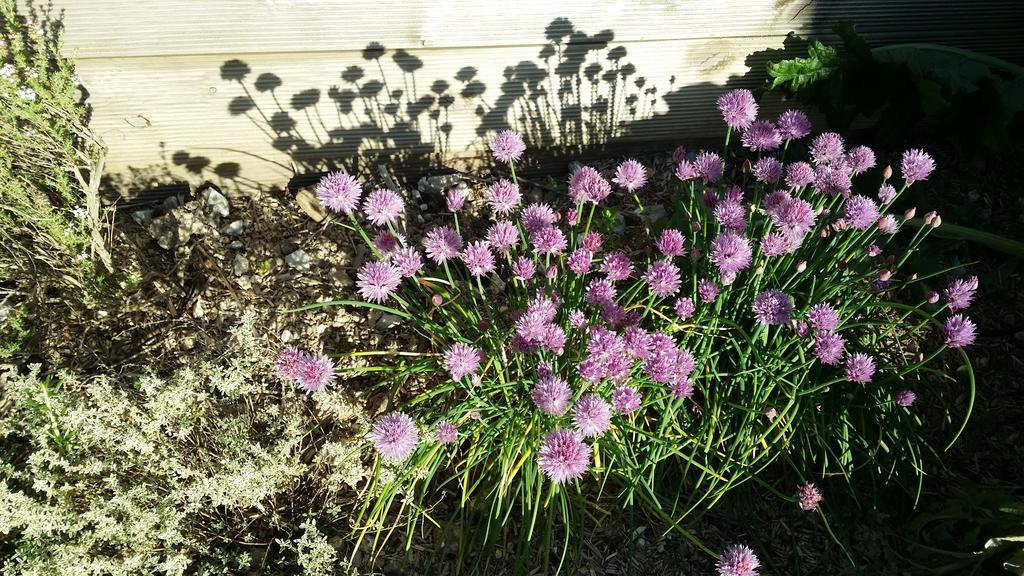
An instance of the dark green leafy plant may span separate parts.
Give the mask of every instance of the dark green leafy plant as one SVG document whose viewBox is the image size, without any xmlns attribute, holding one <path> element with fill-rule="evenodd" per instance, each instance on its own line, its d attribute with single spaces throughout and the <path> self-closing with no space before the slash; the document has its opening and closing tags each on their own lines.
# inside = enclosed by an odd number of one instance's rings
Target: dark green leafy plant
<svg viewBox="0 0 1024 576">
<path fill-rule="evenodd" d="M 1024 68 L 983 54 L 937 44 L 903 44 L 871 48 L 857 33 L 850 23 L 839 23 L 834 28 L 842 41 L 842 49 L 838 51 L 812 39 L 807 46 L 808 56 L 768 63 L 771 88 L 781 90 L 824 113 L 830 125 L 840 131 L 847 131 L 855 124 L 869 123 L 870 139 L 884 145 L 904 145 L 909 139 L 918 140 L 924 137 L 953 137 L 968 145 L 998 149 L 1008 143 L 1024 109 Z"/>
</svg>

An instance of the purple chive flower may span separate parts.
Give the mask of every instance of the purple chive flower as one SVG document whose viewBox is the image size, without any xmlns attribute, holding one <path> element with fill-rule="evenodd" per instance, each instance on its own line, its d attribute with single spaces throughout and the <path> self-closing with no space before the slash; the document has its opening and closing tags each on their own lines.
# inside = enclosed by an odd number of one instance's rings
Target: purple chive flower
<svg viewBox="0 0 1024 576">
<path fill-rule="evenodd" d="M 586 438 L 597 437 L 603 434 L 610 428 L 611 408 L 607 402 L 594 394 L 584 394 L 576 403 L 573 408 L 573 422 L 577 430 Z"/>
<path fill-rule="evenodd" d="M 813 167 L 809 164 L 805 162 L 795 162 L 787 165 L 786 170 L 786 184 L 793 188 L 800 188 L 814 182 L 815 178 L 815 173 Z"/>
<path fill-rule="evenodd" d="M 566 481 L 580 479 L 589 466 L 591 457 L 591 449 L 576 431 L 568 429 L 561 429 L 550 432 L 540 447 L 537 462 L 542 471 L 552 482 L 563 485 Z"/>
<path fill-rule="evenodd" d="M 461 237 L 455 230 L 448 226 L 443 226 L 433 229 L 427 233 L 422 243 L 428 257 L 438 265 L 442 264 L 459 256 L 461 251 L 463 242 Z"/>
<path fill-rule="evenodd" d="M 472 276 L 476 277 L 483 276 L 495 270 L 495 259 L 487 242 L 485 241 L 478 241 L 468 244 L 462 256 L 464 262 Z"/>
<path fill-rule="evenodd" d="M 423 261 L 419 252 L 414 247 L 406 247 L 398 250 L 393 253 L 391 257 L 391 262 L 402 277 L 413 277 L 423 268 Z"/>
<path fill-rule="evenodd" d="M 839 322 L 839 316 L 837 310 L 827 303 L 821 303 L 811 307 L 807 314 L 807 319 L 816 332 L 833 332 L 838 328 Z"/>
<path fill-rule="evenodd" d="M 620 251 L 616 251 L 610 253 L 605 257 L 600 270 L 611 281 L 616 281 L 625 280 L 629 278 L 634 270 L 631 262 L 626 254 Z"/>
<path fill-rule="evenodd" d="M 843 221 L 847 227 L 857 230 L 864 230 L 875 224 L 879 218 L 878 208 L 874 201 L 864 196 L 854 195 L 847 199 L 844 204 L 843 215 Z"/>
<path fill-rule="evenodd" d="M 519 161 L 526 148 L 523 139 L 516 133 L 511 130 L 503 130 L 496 135 L 490 142 L 490 148 L 495 158 L 501 162 L 508 162 Z"/>
<path fill-rule="evenodd" d="M 793 325 L 794 330 L 799 339 L 803 339 L 807 337 L 810 332 L 810 328 L 807 322 L 803 321 L 795 321 Z"/>
<path fill-rule="evenodd" d="M 603 307 L 612 304 L 617 293 L 616 288 L 609 279 L 593 279 L 588 283 L 585 294 L 585 302 L 590 305 Z"/>
<path fill-rule="evenodd" d="M 494 213 L 501 215 L 506 215 L 515 211 L 518 207 L 521 200 L 521 196 L 518 185 L 506 179 L 500 179 L 489 186 L 485 194 L 485 201 Z"/>
<path fill-rule="evenodd" d="M 724 169 L 721 157 L 713 152 L 702 152 L 695 158 L 694 165 L 698 175 L 710 183 L 714 183 L 720 180 L 723 175 Z"/>
<path fill-rule="evenodd" d="M 867 247 L 866 251 L 869 257 L 877 257 L 882 253 L 882 249 L 878 245 L 872 244 Z"/>
<path fill-rule="evenodd" d="M 567 248 L 568 244 L 563 232 L 558 228 L 551 226 L 530 233 L 530 240 L 533 245 L 535 251 L 539 254 L 549 254 L 556 255 L 561 253 Z"/>
<path fill-rule="evenodd" d="M 790 241 L 782 234 L 778 232 L 772 232 L 765 235 L 760 242 L 761 253 L 768 258 L 773 258 L 778 257 L 790 251 Z"/>
<path fill-rule="evenodd" d="M 734 275 L 750 265 L 752 258 L 752 250 L 749 240 L 742 235 L 729 231 L 718 235 L 712 242 L 710 258 L 722 275 Z"/>
<path fill-rule="evenodd" d="M 386 301 L 398 287 L 401 281 L 402 277 L 399 271 L 393 264 L 386 262 L 366 262 L 358 273 L 356 285 L 361 296 L 368 301 L 378 303 Z"/>
<path fill-rule="evenodd" d="M 664 255 L 668 257 L 677 257 L 685 255 L 685 238 L 679 230 L 667 228 L 662 233 L 656 243 L 658 250 Z"/>
<path fill-rule="evenodd" d="M 845 351 L 845 340 L 839 334 L 832 332 L 818 332 L 815 338 L 814 351 L 816 358 L 824 364 L 829 365 L 837 365 L 843 358 Z"/>
<path fill-rule="evenodd" d="M 623 414 L 627 414 L 636 410 L 641 406 L 642 400 L 641 394 L 633 387 L 624 385 L 616 388 L 611 392 L 612 404 L 616 412 Z"/>
<path fill-rule="evenodd" d="M 742 145 L 754 151 L 770 151 L 778 149 L 782 143 L 782 135 L 770 121 L 754 121 L 749 127 L 745 129 L 742 135 L 741 140 Z"/>
<path fill-rule="evenodd" d="M 894 397 L 895 401 L 899 406 L 906 407 L 912 406 L 916 400 L 916 395 L 913 391 L 904 389 L 897 392 Z"/>
<path fill-rule="evenodd" d="M 617 167 L 615 176 L 612 181 L 628 191 L 633 192 L 643 187 L 647 180 L 645 168 L 637 160 L 628 159 L 622 163 Z"/>
<path fill-rule="evenodd" d="M 355 209 L 362 195 L 362 188 L 358 181 L 351 175 L 341 172 L 331 172 L 319 181 L 316 187 L 316 196 L 323 206 L 336 213 L 352 214 Z"/>
<path fill-rule="evenodd" d="M 725 123 L 732 129 L 746 129 L 754 122 L 758 111 L 758 106 L 751 91 L 746 89 L 736 89 L 721 95 L 716 102 Z"/>
<path fill-rule="evenodd" d="M 968 318 L 960 314 L 950 316 L 943 322 L 943 333 L 946 345 L 951 348 L 958 348 L 967 346 L 973 344 L 976 338 L 976 325 Z"/>
<path fill-rule="evenodd" d="M 800 139 L 810 134 L 811 130 L 811 124 L 806 115 L 802 111 L 794 110 L 788 110 L 780 114 L 777 123 L 778 129 L 784 140 L 795 140 Z"/>
<path fill-rule="evenodd" d="M 879 202 L 882 204 L 887 204 L 893 201 L 897 194 L 896 190 L 891 184 L 885 183 L 880 186 L 878 193 Z"/>
<path fill-rule="evenodd" d="M 949 283 L 943 291 L 943 295 L 947 301 L 951 312 L 967 309 L 971 306 L 979 283 L 976 276 L 972 276 L 965 279 L 957 279 Z"/>
<path fill-rule="evenodd" d="M 454 444 L 456 441 L 458 433 L 458 429 L 451 422 L 444 420 L 437 424 L 436 429 L 436 437 L 438 442 L 442 444 Z"/>
<path fill-rule="evenodd" d="M 449 372 L 453 380 L 458 381 L 462 380 L 465 376 L 474 375 L 483 358 L 482 353 L 475 348 L 461 343 L 456 343 L 444 353 L 444 365 Z"/>
<path fill-rule="evenodd" d="M 850 171 L 843 160 L 834 164 L 824 165 L 818 166 L 815 170 L 814 184 L 818 191 L 827 196 L 832 197 L 839 195 L 847 196 L 852 188 L 852 182 L 850 176 Z"/>
<path fill-rule="evenodd" d="M 376 235 L 373 241 L 374 247 L 385 256 L 389 256 L 393 252 L 397 250 L 399 246 L 398 239 L 388 231 L 383 231 Z"/>
<path fill-rule="evenodd" d="M 278 377 L 284 380 L 295 380 L 298 378 L 299 370 L 308 357 L 308 354 L 296 348 L 286 348 L 280 352 L 278 357 L 275 362 L 275 366 Z"/>
<path fill-rule="evenodd" d="M 404 202 L 398 194 L 390 189 L 380 188 L 369 195 L 365 200 L 363 204 L 363 209 L 368 219 L 374 224 L 378 226 L 384 226 L 390 223 L 394 223 L 403 212 L 405 207 Z"/>
<path fill-rule="evenodd" d="M 815 510 L 823 499 L 823 497 L 817 487 L 812 482 L 799 487 L 798 492 L 799 505 L 802 510 L 807 511 L 811 511 Z"/>
<path fill-rule="evenodd" d="M 743 230 L 747 225 L 746 214 L 746 210 L 742 204 L 738 202 L 729 200 L 725 200 L 718 203 L 714 209 L 714 215 L 722 227 L 731 230 Z"/>
<path fill-rule="evenodd" d="M 752 549 L 744 545 L 734 545 L 727 548 L 716 565 L 718 576 L 758 576 L 758 570 L 760 566 L 760 562 L 754 553 Z"/>
<path fill-rule="evenodd" d="M 451 189 L 446 196 L 446 206 L 449 212 L 459 212 L 464 206 L 466 196 L 460 189 Z"/>
<path fill-rule="evenodd" d="M 923 151 L 918 149 L 911 149 L 904 152 L 901 161 L 901 171 L 904 181 L 908 186 L 915 182 L 926 180 L 930 174 L 934 171 L 935 165 L 934 161 L 930 155 Z"/>
<path fill-rule="evenodd" d="M 847 357 L 845 365 L 845 375 L 847 379 L 853 382 L 865 383 L 870 382 L 876 369 L 874 359 L 869 355 L 862 353 L 853 353 Z"/>
<path fill-rule="evenodd" d="M 523 226 L 527 233 L 531 233 L 552 226 L 557 220 L 555 212 L 548 204 L 542 203 L 531 203 L 523 209 L 521 220 Z"/>
<path fill-rule="evenodd" d="M 675 313 L 679 319 L 686 320 L 692 317 L 695 311 L 695 305 L 692 299 L 688 297 L 684 297 L 677 300 L 674 306 Z"/>
<path fill-rule="evenodd" d="M 744 199 L 744 194 L 742 190 L 739 186 L 733 185 L 727 188 L 725 192 L 725 200 L 731 202 L 742 203 Z"/>
<path fill-rule="evenodd" d="M 419 441 L 419 433 L 412 418 L 401 412 L 391 412 L 378 419 L 374 424 L 369 435 L 376 449 L 385 459 L 395 462 L 401 462 L 408 458 L 414 451 Z"/>
<path fill-rule="evenodd" d="M 325 389 L 334 379 L 334 363 L 329 357 L 314 355 L 305 355 L 299 364 L 296 373 L 296 379 L 300 388 L 309 393 L 320 391 Z"/>
<path fill-rule="evenodd" d="M 692 396 L 694 389 L 692 382 L 689 377 L 685 377 L 669 384 L 670 391 L 675 398 L 686 398 Z"/>
<path fill-rule="evenodd" d="M 598 203 L 605 199 L 611 192 L 611 186 L 596 169 L 587 166 L 583 166 L 575 171 L 570 177 L 568 189 L 569 196 L 573 203 L 578 205 L 583 202 L 589 202 Z"/>
<path fill-rule="evenodd" d="M 704 205 L 712 210 L 716 208 L 719 202 L 719 197 L 718 193 L 715 189 L 708 187 L 710 188 L 705 189 L 701 197 L 701 200 Z"/>
<path fill-rule="evenodd" d="M 531 396 L 534 403 L 542 412 L 556 416 L 564 414 L 572 398 L 572 392 L 568 384 L 563 380 L 551 374 L 544 374 L 539 380 L 533 390 Z"/>
<path fill-rule="evenodd" d="M 712 281 L 707 279 L 703 279 L 698 282 L 698 295 L 702 302 L 707 303 L 715 302 L 719 293 L 719 287 Z"/>
<path fill-rule="evenodd" d="M 763 324 L 770 325 L 780 325 L 789 323 L 794 309 L 793 303 L 790 296 L 778 290 L 767 290 L 760 293 L 755 299 L 753 307 L 757 321 Z"/>
<path fill-rule="evenodd" d="M 752 169 L 754 175 L 757 181 L 764 183 L 768 183 L 777 181 L 782 177 L 783 171 L 782 163 L 772 157 L 763 157 L 755 162 Z"/>
<path fill-rule="evenodd" d="M 649 343 L 649 349 L 643 363 L 643 367 L 653 381 L 671 385 L 689 377 L 695 367 L 695 358 L 691 353 L 678 347 L 674 339 L 666 334 L 662 333 L 657 333 L 650 336 Z"/>
<path fill-rule="evenodd" d="M 699 176 L 699 173 L 695 165 L 686 159 L 682 159 L 678 161 L 675 172 L 675 176 L 682 181 L 689 181 Z"/>
<path fill-rule="evenodd" d="M 486 237 L 491 247 L 500 253 L 506 253 L 517 244 L 519 240 L 519 233 L 515 225 L 508 221 L 500 220 L 491 225 L 486 232 Z"/>
<path fill-rule="evenodd" d="M 762 201 L 762 207 L 767 214 L 771 215 L 778 211 L 784 205 L 792 200 L 792 198 L 789 192 L 785 190 L 777 190 L 766 195 Z"/>
<path fill-rule="evenodd" d="M 624 331 L 623 336 L 625 340 L 628 353 L 634 357 L 643 359 L 647 357 L 649 353 L 652 341 L 651 336 L 646 330 L 636 326 L 631 326 Z"/>
<path fill-rule="evenodd" d="M 514 278 L 525 282 L 531 279 L 536 274 L 536 264 L 529 257 L 520 257 L 514 262 L 512 269 Z"/>
<path fill-rule="evenodd" d="M 865 146 L 858 146 L 849 150 L 845 156 L 845 160 L 854 174 L 859 174 L 875 166 L 876 160 L 874 152 L 869 148 Z"/>
<path fill-rule="evenodd" d="M 568 318 L 569 323 L 571 327 L 577 330 L 581 330 L 585 326 L 587 322 L 586 315 L 582 311 L 578 310 L 574 310 L 569 313 Z"/>
<path fill-rule="evenodd" d="M 784 235 L 790 238 L 802 236 L 812 229 L 817 215 L 812 205 L 803 199 L 796 198 L 780 203 L 770 214 L 773 223 Z"/>
<path fill-rule="evenodd" d="M 886 214 L 877 221 L 877 226 L 880 233 L 887 235 L 895 234 L 899 228 L 899 224 L 895 217 L 890 214 Z"/>
<path fill-rule="evenodd" d="M 652 292 L 659 297 L 665 297 L 674 294 L 679 290 L 680 284 L 680 269 L 670 262 L 664 260 L 660 260 L 651 264 L 643 277 L 644 281 L 648 284 Z"/>
<path fill-rule="evenodd" d="M 589 250 L 583 249 L 577 249 L 571 253 L 567 259 L 567 265 L 569 269 L 578 275 L 585 275 L 591 268 L 593 254 Z"/>
<path fill-rule="evenodd" d="M 813 139 L 810 148 L 810 154 L 813 160 L 816 165 L 828 165 L 844 158 L 844 142 L 842 138 L 839 134 L 832 132 L 826 132 L 819 135 Z"/>
<path fill-rule="evenodd" d="M 587 346 L 588 356 L 578 365 L 578 371 L 581 377 L 595 385 L 605 379 L 615 382 L 621 382 L 629 377 L 631 368 L 631 358 L 628 353 L 626 341 L 623 337 L 598 325 L 591 328 Z"/>
<path fill-rule="evenodd" d="M 589 231 L 583 238 L 583 247 L 587 250 L 594 253 L 599 251 L 603 243 L 603 238 L 599 232 L 593 231 Z"/>
</svg>

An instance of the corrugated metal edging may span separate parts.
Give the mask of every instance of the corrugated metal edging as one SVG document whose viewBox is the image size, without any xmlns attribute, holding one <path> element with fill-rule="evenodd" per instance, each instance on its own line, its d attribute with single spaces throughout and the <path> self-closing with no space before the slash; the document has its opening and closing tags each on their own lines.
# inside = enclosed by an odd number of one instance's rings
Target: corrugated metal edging
<svg viewBox="0 0 1024 576">
<path fill-rule="evenodd" d="M 68 44 L 76 49 L 80 58 L 134 57 L 143 56 L 306 52 L 362 50 L 375 41 L 391 49 L 419 50 L 443 48 L 532 45 L 556 37 L 564 44 L 570 29 L 583 32 L 576 40 L 624 42 L 782 35 L 792 31 L 808 37 L 827 33 L 835 20 L 849 20 L 874 33 L 896 35 L 962 33 L 985 35 L 1007 34 L 1007 26 L 1019 28 L 1023 9 L 1019 0 L 980 0 L 964 2 L 925 0 L 843 0 L 808 2 L 804 0 L 633 2 L 594 0 L 583 9 L 577 4 L 539 1 L 499 3 L 466 0 L 442 3 L 423 0 L 377 0 L 370 8 L 348 9 L 331 0 L 286 1 L 282 0 L 206 0 L 198 10 L 195 0 L 162 0 L 158 3 L 117 0 L 56 0 L 55 6 L 65 12 Z"/>
</svg>

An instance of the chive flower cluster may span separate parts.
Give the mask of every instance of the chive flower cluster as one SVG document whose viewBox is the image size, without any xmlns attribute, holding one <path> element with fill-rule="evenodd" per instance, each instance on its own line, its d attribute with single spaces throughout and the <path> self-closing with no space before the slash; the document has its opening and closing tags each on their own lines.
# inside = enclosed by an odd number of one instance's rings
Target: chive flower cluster
<svg viewBox="0 0 1024 576">
<path fill-rule="evenodd" d="M 594 213 L 606 209 L 645 215 L 644 200 L 652 180 L 652 169 L 631 158 L 606 172 L 584 165 L 569 174 L 563 189 L 531 202 L 515 172 L 527 149 L 521 137 L 507 129 L 493 137 L 489 149 L 507 173 L 470 196 L 453 190 L 439 199 L 445 213 L 415 238 L 405 235 L 405 203 L 398 192 L 381 187 L 363 198 L 362 186 L 351 174 L 331 173 L 316 187 L 319 200 L 336 215 L 335 222 L 359 234 L 374 255 L 358 269 L 357 290 L 365 306 L 397 312 L 421 338 L 426 350 L 385 368 L 395 375 L 391 391 L 399 405 L 373 423 L 368 439 L 385 463 L 403 463 L 377 492 L 396 501 L 415 492 L 419 509 L 430 509 L 430 483 L 442 483 L 436 471 L 446 469 L 467 502 L 479 495 L 486 506 L 517 506 L 528 516 L 542 478 L 554 488 L 594 476 L 606 477 L 627 493 L 659 494 L 660 468 L 673 461 L 672 474 L 692 474 L 688 508 L 710 505 L 731 485 L 712 478 L 740 478 L 776 459 L 811 468 L 852 468 L 881 457 L 869 448 L 885 443 L 890 458 L 915 449 L 916 437 L 897 437 L 892 422 L 914 431 L 917 371 L 945 349 L 972 345 L 978 329 L 965 314 L 978 288 L 977 277 L 959 278 L 921 302 L 912 301 L 912 285 L 928 282 L 909 269 L 908 259 L 942 219 L 930 212 L 922 222 L 892 208 L 909 186 L 926 180 L 936 166 L 925 152 L 910 149 L 900 158 L 901 179 L 879 169 L 875 152 L 831 132 L 814 135 L 808 117 L 796 109 L 765 119 L 749 90 L 725 92 L 717 102 L 729 134 L 739 134 L 727 152 L 677 150 L 667 218 L 632 225 L 626 236 L 599 225 Z M 322 360 L 288 349 L 278 361 L 278 373 L 308 391 L 325 387 Z M 721 556 L 719 575 L 756 575 L 760 563 L 749 548 L 734 545 Z M 800 507 L 815 510 L 822 496 L 812 483 L 799 489 Z M 484 221 L 464 217 L 467 202 L 486 208 Z M 900 339 L 920 347 L 908 352 Z"/>
</svg>

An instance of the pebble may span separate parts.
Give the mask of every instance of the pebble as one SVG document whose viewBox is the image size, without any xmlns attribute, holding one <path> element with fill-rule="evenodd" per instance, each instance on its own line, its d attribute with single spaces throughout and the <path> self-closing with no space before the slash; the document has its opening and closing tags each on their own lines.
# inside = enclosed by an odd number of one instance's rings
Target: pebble
<svg viewBox="0 0 1024 576">
<path fill-rule="evenodd" d="M 239 236 L 243 233 L 244 229 L 244 224 L 242 220 L 235 220 L 222 228 L 221 231 L 225 235 L 234 237 L 235 236 Z"/>
<path fill-rule="evenodd" d="M 280 338 L 282 342 L 286 343 L 291 342 L 294 338 L 293 334 L 290 330 L 286 329 L 281 332 Z"/>
<path fill-rule="evenodd" d="M 216 215 L 222 217 L 227 217 L 230 213 L 230 204 L 228 200 L 222 193 L 211 187 L 208 187 L 201 192 L 201 196 L 205 202 L 204 211 L 207 216 Z"/>
<path fill-rule="evenodd" d="M 300 248 L 292 252 L 285 256 L 285 261 L 288 266 L 300 272 L 308 272 L 311 266 L 310 258 L 306 252 Z"/>
<path fill-rule="evenodd" d="M 375 324 L 375 329 L 382 331 L 386 331 L 402 324 L 404 320 L 400 317 L 389 313 L 383 313 L 377 320 Z"/>
<path fill-rule="evenodd" d="M 242 276 L 250 271 L 250 265 L 248 260 L 243 254 L 236 254 L 233 261 L 232 270 L 235 276 Z"/>
</svg>

